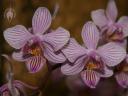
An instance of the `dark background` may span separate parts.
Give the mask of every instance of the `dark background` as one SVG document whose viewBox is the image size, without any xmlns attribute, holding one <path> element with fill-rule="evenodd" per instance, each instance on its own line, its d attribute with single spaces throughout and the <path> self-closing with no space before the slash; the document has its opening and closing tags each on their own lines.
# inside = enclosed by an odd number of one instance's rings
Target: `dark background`
<svg viewBox="0 0 128 96">
<path fill-rule="evenodd" d="M 4 12 L 9 6 L 9 0 L 0 0 L 0 54 L 6 53 L 7 54 L 11 54 L 14 49 L 11 48 L 5 41 L 3 37 L 3 31 L 7 28 L 13 26 L 17 24 L 21 24 L 27 27 L 27 28 L 31 27 L 32 17 L 36 9 L 41 6 L 46 7 L 50 10 L 51 14 L 54 12 L 54 7 L 56 3 L 58 3 L 60 7 L 59 11 L 55 19 L 52 24 L 51 28 L 55 29 L 56 28 L 60 26 L 64 27 L 70 31 L 72 37 L 76 38 L 78 42 L 82 43 L 81 34 L 82 27 L 86 21 L 92 20 L 91 19 L 90 14 L 92 10 L 95 10 L 101 8 L 106 8 L 107 2 L 109 0 L 13 0 L 15 1 L 14 8 L 16 12 L 16 16 L 13 20 L 11 24 L 10 25 L 4 17 Z M 42 96 L 125 96 L 126 90 L 123 89 L 119 86 L 117 84 L 114 78 L 110 78 L 106 80 L 103 79 L 97 87 L 96 89 L 90 89 L 85 86 L 85 87 L 78 86 L 79 84 L 70 88 L 69 88 L 65 82 L 66 78 L 60 74 L 56 74 L 56 72 L 55 71 L 55 75 L 50 77 L 45 84 L 41 85 L 44 86 L 41 91 L 44 91 Z M 14 74 L 15 72 L 14 78 L 25 82 L 26 83 L 33 85 L 39 85 L 41 81 L 43 82 L 46 80 L 42 80 L 42 76 L 43 78 L 47 72 L 47 67 L 43 68 L 40 73 L 32 74 L 27 73 L 26 69 L 24 64 L 14 61 L 13 60 Z M 118 17 L 125 15 L 128 15 L 128 0 L 115 0 L 117 5 L 119 14 Z M 7 65 L 8 64 L 4 63 L 4 60 L 1 56 L 0 63 L 0 85 L 4 84 L 6 81 L 6 73 Z M 73 78 L 74 82 L 75 82 L 76 78 Z"/>
</svg>

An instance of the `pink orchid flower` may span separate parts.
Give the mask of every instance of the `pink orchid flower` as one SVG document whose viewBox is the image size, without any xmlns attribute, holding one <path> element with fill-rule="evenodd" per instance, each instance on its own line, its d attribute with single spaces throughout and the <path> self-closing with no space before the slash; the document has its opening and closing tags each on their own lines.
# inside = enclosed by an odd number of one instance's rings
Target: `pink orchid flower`
<svg viewBox="0 0 128 96">
<path fill-rule="evenodd" d="M 13 83 L 14 90 L 12 87 L 10 90 L 10 87 L 8 83 L 7 83 L 0 87 L 0 95 L 3 96 L 12 96 L 13 95 L 14 96 L 14 95 L 17 96 L 26 96 L 25 90 L 24 89 L 25 87 L 33 90 L 37 90 L 38 88 L 39 87 L 34 87 L 26 84 L 18 80 L 14 80 Z M 11 93 L 11 91 L 13 91 L 12 95 Z"/>
<path fill-rule="evenodd" d="M 126 50 L 122 47 L 113 42 L 108 43 L 99 47 L 97 47 L 99 41 L 100 35 L 99 36 L 99 31 L 94 23 L 90 21 L 85 24 L 82 30 L 82 37 L 84 42 L 84 46 L 79 45 L 75 40 L 76 39 L 70 39 L 69 45 L 64 49 L 62 51 L 67 58 L 71 63 L 74 63 L 74 65 L 68 64 L 63 65 L 61 68 L 62 73 L 66 75 L 73 75 L 77 74 L 81 72 L 81 76 L 86 85 L 90 87 L 91 88 L 95 88 L 99 81 L 101 77 L 109 77 L 113 75 L 113 71 L 108 68 L 108 66 L 110 67 L 115 66 L 118 64 L 125 58 L 126 54 Z"/>
<path fill-rule="evenodd" d="M 25 61 L 27 67 L 30 73 L 34 73 L 39 71 L 46 62 L 46 59 L 51 62 L 56 63 L 61 63 L 65 61 L 66 59 L 63 55 L 63 54 L 58 52 L 68 41 L 70 37 L 70 35 L 68 31 L 61 27 L 60 27 L 55 30 L 48 30 L 49 26 L 50 27 L 52 19 L 51 15 L 48 9 L 44 7 L 41 7 L 37 9 L 33 17 L 32 22 L 32 28 L 28 30 L 23 26 L 21 25 L 17 25 L 4 31 L 4 36 L 5 40 L 9 43 L 9 45 L 16 49 L 20 50 L 20 52 L 14 52 L 12 56 L 15 60 L 21 61 Z"/>
<path fill-rule="evenodd" d="M 102 9 L 97 9 L 99 10 L 92 11 L 91 15 L 92 19 L 97 26 L 102 30 L 101 33 L 103 35 L 105 35 L 105 38 L 103 38 L 107 40 L 105 41 L 114 41 L 121 44 L 122 43 L 124 45 L 126 45 L 126 40 L 123 39 L 128 36 L 128 18 L 127 16 L 123 16 L 116 22 L 117 17 L 118 13 L 118 11 L 114 0 L 109 0 L 107 7 L 107 9 L 106 10 Z"/>
<path fill-rule="evenodd" d="M 128 88 L 128 54 L 123 61 L 116 67 L 116 71 L 117 71 L 115 75 L 115 77 L 117 81 L 118 84 L 124 88 Z"/>
</svg>

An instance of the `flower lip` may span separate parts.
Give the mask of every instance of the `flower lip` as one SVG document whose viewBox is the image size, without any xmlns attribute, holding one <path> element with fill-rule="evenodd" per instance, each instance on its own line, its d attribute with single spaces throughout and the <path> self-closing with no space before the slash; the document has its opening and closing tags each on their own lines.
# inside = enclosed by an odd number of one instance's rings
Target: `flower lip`
<svg viewBox="0 0 128 96">
<path fill-rule="evenodd" d="M 104 74 L 104 67 L 105 67 L 102 61 L 100 60 L 102 59 L 98 60 L 97 60 L 93 57 L 89 57 L 89 60 L 87 62 L 85 66 L 85 70 L 93 70 L 98 72 L 102 74 Z"/>
<path fill-rule="evenodd" d="M 42 54 L 43 49 L 42 48 L 40 44 L 40 41 L 37 39 L 33 38 L 29 40 L 25 45 L 22 50 L 23 52 L 23 57 L 24 59 L 29 57 L 36 56 L 41 56 Z"/>
<path fill-rule="evenodd" d="M 113 40 L 111 41 L 115 41 L 122 42 L 123 40 L 123 32 L 117 30 L 114 32 L 109 36 L 108 37 L 110 41 Z"/>
</svg>

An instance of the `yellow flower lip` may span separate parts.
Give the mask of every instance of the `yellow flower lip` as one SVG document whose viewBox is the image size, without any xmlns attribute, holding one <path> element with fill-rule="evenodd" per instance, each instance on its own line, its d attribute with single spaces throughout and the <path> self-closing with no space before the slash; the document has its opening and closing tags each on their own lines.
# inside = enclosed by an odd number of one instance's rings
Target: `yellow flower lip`
<svg viewBox="0 0 128 96">
<path fill-rule="evenodd" d="M 27 57 L 40 56 L 42 56 L 43 49 L 42 48 L 38 42 L 32 42 L 34 41 L 27 43 L 25 46 L 23 52 L 24 50 L 24 56 Z"/>
<path fill-rule="evenodd" d="M 30 54 L 34 56 L 40 56 L 42 52 L 41 48 L 37 47 L 33 48 L 35 49 L 31 49 L 27 52 Z"/>
<path fill-rule="evenodd" d="M 89 62 L 87 65 L 87 69 L 89 70 L 96 69 L 97 68 L 96 64 L 92 63 L 94 62 Z"/>
</svg>

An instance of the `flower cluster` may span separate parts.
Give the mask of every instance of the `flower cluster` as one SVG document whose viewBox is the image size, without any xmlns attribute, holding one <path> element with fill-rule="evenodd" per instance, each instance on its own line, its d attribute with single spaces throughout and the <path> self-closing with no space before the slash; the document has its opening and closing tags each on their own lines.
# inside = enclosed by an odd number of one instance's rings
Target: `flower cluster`
<svg viewBox="0 0 128 96">
<path fill-rule="evenodd" d="M 84 45 L 80 45 L 74 38 L 70 37 L 69 31 L 61 27 L 60 27 L 55 30 L 49 28 L 51 24 L 52 20 L 52 17 L 48 9 L 44 7 L 41 7 L 37 9 L 32 19 L 32 28 L 30 28 L 26 29 L 23 25 L 17 25 L 11 28 L 6 29 L 4 32 L 4 37 L 5 39 L 11 47 L 15 48 L 16 50 L 12 55 L 13 59 L 17 60 L 18 61 L 25 62 L 27 68 L 30 73 L 34 73 L 40 71 L 44 64 L 46 64 L 46 61 L 51 62 L 48 64 L 62 64 L 61 68 L 61 72 L 66 75 L 73 75 L 80 74 L 82 79 L 87 86 L 94 89 L 100 80 L 100 78 L 106 78 L 110 77 L 114 75 L 116 79 L 119 84 L 120 85 L 125 88 L 128 88 L 128 57 L 126 51 L 127 42 L 126 38 L 128 35 L 128 17 L 126 16 L 121 17 L 116 23 L 117 14 L 118 14 L 117 8 L 114 0 L 109 0 L 106 11 L 105 9 L 99 9 L 91 12 L 92 21 L 89 21 L 85 23 L 82 29 L 81 35 L 83 40 Z"/>
</svg>

